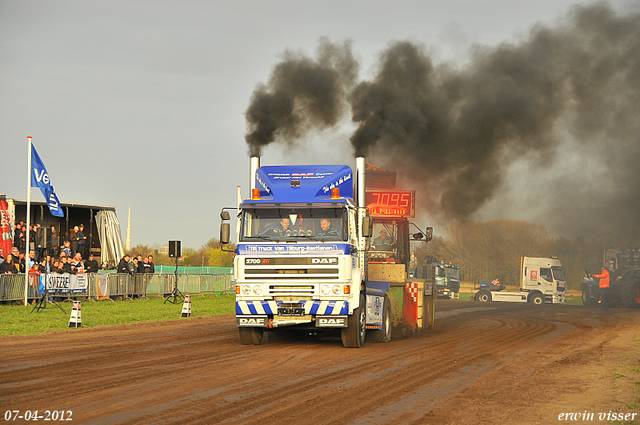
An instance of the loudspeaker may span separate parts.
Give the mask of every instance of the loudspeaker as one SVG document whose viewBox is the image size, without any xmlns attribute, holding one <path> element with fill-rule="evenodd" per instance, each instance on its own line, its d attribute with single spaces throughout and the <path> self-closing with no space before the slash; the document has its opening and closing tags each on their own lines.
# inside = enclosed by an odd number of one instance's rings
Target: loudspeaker
<svg viewBox="0 0 640 425">
<path fill-rule="evenodd" d="M 176 258 L 181 257 L 181 241 L 169 241 L 169 257 L 172 258 Z"/>
<path fill-rule="evenodd" d="M 50 248 L 51 246 L 52 233 L 50 228 L 38 227 L 36 233 L 36 248 L 43 249 Z"/>
</svg>

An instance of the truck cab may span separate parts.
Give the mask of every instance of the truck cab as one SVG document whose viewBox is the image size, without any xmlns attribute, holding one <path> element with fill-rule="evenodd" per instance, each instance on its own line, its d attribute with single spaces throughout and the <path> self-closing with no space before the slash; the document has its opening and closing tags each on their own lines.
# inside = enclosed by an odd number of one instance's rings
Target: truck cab
<svg viewBox="0 0 640 425">
<path fill-rule="evenodd" d="M 364 283 L 367 228 L 363 237 L 360 224 L 366 221 L 366 211 L 356 206 L 353 197 L 353 173 L 349 166 L 329 165 L 324 166 L 262 166 L 252 171 L 256 181 L 251 198 L 243 200 L 238 207 L 239 228 L 234 270 L 236 285 L 236 320 L 243 344 L 260 344 L 264 330 L 288 326 L 300 328 L 328 328 L 345 329 L 342 342 L 347 346 L 360 346 L 364 340 L 365 324 L 364 306 L 365 287 Z"/>
<path fill-rule="evenodd" d="M 435 268 L 436 297 L 443 299 L 459 299 L 460 282 L 459 273 L 459 267 L 450 263 L 440 262 L 441 263 L 432 263 Z"/>
<path fill-rule="evenodd" d="M 530 293 L 532 297 L 536 294 L 542 295 L 544 303 L 564 303 L 566 287 L 565 276 L 561 262 L 556 258 L 546 258 L 522 257 L 521 270 L 521 290 Z"/>
<path fill-rule="evenodd" d="M 501 289 L 493 290 L 490 288 L 483 287 L 475 294 L 474 299 L 481 302 L 509 302 L 530 303 L 538 305 L 546 303 L 554 304 L 559 303 L 564 304 L 566 287 L 565 277 L 561 262 L 555 257 L 546 258 L 536 257 L 522 257 L 520 269 L 520 291 L 502 291 Z M 501 284 L 500 288 L 504 288 Z"/>
<path fill-rule="evenodd" d="M 398 314 L 406 318 L 406 323 L 416 328 L 433 327 L 433 297 L 425 280 L 407 282 L 406 277 L 410 255 L 407 218 L 384 220 L 391 235 L 401 243 L 369 246 L 374 224 L 366 202 L 364 157 L 356 157 L 356 173 L 347 165 L 316 165 L 260 166 L 258 157 L 252 157 L 250 174 L 252 178 L 251 197 L 242 200 L 239 194 L 237 241 L 234 262 L 234 275 L 236 283 L 236 320 L 242 345 L 260 345 L 265 330 L 274 331 L 285 326 L 297 329 L 339 331 L 344 347 L 360 348 L 366 338 L 376 342 L 391 341 L 392 317 Z M 230 210 L 237 208 L 224 208 L 221 214 L 222 222 L 220 239 L 223 246 L 230 242 Z M 404 303 L 402 292 L 394 300 L 394 284 L 401 290 L 411 289 L 410 300 Z M 380 253 L 372 263 L 368 260 L 375 253 Z"/>
</svg>

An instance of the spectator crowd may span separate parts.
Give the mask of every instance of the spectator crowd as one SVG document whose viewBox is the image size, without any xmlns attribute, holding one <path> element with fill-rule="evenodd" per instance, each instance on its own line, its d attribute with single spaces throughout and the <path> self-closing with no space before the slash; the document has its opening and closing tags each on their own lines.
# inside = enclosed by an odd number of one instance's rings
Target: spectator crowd
<svg viewBox="0 0 640 425">
<path fill-rule="evenodd" d="M 0 274 L 8 274 L 27 273 L 38 275 L 42 273 L 67 273 L 71 274 L 86 273 L 97 273 L 99 269 L 98 261 L 94 257 L 87 249 L 86 242 L 87 238 L 84 233 L 84 226 L 80 224 L 69 231 L 69 238 L 62 240 L 62 245 L 54 225 L 50 226 L 51 237 L 49 248 L 37 248 L 36 243 L 36 234 L 41 226 L 37 224 L 29 227 L 29 244 L 26 240 L 27 226 L 22 220 L 15 224 L 12 252 L 4 253 L 0 247 Z M 143 259 L 142 255 L 132 258 L 126 254 L 118 266 L 118 273 L 132 274 L 137 273 L 154 273 L 155 269 L 152 254 Z"/>
</svg>

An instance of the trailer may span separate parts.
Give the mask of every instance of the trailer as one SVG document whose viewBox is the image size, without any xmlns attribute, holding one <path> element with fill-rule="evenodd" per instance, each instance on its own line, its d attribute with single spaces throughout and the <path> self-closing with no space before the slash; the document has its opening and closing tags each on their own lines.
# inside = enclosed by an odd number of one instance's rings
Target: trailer
<svg viewBox="0 0 640 425">
<path fill-rule="evenodd" d="M 306 165 L 260 166 L 260 158 L 253 156 L 250 160 L 251 196 L 239 201 L 237 208 L 224 207 L 221 212 L 221 241 L 224 247 L 230 243 L 230 211 L 237 210 L 238 224 L 234 263 L 234 275 L 236 283 L 236 320 L 242 345 L 260 345 L 265 331 L 277 333 L 281 330 L 332 331 L 339 332 L 344 347 L 360 348 L 366 339 L 376 342 L 390 342 L 395 317 L 408 315 L 414 321 L 404 326 L 419 328 L 433 326 L 433 285 L 425 278 L 407 282 L 407 265 L 401 260 L 384 262 L 385 268 L 370 263 L 370 238 L 374 229 L 374 221 L 366 204 L 366 164 L 363 157 L 356 158 L 356 173 L 347 165 Z M 399 303 L 393 289 L 401 279 L 403 292 L 410 288 L 410 302 Z M 397 218 L 403 233 L 402 245 L 409 235 L 405 221 Z"/>
<path fill-rule="evenodd" d="M 505 287 L 499 280 L 494 280 L 484 284 L 474 296 L 474 300 L 482 302 L 503 302 L 528 303 L 539 305 L 546 303 L 553 304 L 564 304 L 565 300 L 566 285 L 564 272 L 561 262 L 555 257 L 546 258 L 534 257 L 521 257 L 520 276 L 520 291 L 504 291 Z"/>
</svg>

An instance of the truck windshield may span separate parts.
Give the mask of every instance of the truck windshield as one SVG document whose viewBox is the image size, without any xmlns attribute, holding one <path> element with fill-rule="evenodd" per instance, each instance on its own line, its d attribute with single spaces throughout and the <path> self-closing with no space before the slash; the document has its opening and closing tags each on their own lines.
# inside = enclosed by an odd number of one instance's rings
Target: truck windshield
<svg viewBox="0 0 640 425">
<path fill-rule="evenodd" d="M 369 263 L 382 263 L 391 262 L 395 263 L 399 261 L 397 257 L 397 225 L 389 222 L 374 223 L 373 236 L 371 239 L 369 249 Z"/>
<path fill-rule="evenodd" d="M 446 277 L 451 279 L 451 278 L 455 279 L 459 279 L 459 269 L 447 267 L 445 267 L 446 273 Z"/>
<path fill-rule="evenodd" d="M 553 278 L 556 280 L 561 281 L 565 281 L 565 277 L 564 272 L 562 267 L 559 267 L 555 266 L 551 268 L 553 274 Z"/>
<path fill-rule="evenodd" d="M 241 223 L 241 241 L 300 239 L 307 240 L 348 240 L 347 215 L 342 208 L 283 208 L 265 209 L 243 209 Z"/>
</svg>

